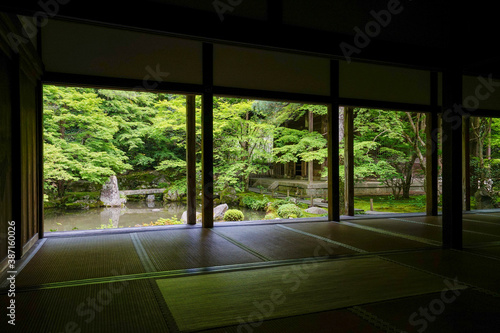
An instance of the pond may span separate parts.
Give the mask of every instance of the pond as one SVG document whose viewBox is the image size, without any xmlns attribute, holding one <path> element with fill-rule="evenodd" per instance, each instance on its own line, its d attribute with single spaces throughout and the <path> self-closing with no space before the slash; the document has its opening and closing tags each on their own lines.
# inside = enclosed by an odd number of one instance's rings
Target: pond
<svg viewBox="0 0 500 333">
<path fill-rule="evenodd" d="M 160 202 L 149 203 L 145 202 L 128 202 L 124 208 L 97 208 L 86 210 L 78 210 L 46 209 L 44 213 L 45 217 L 44 224 L 44 232 L 59 231 L 84 230 L 102 229 L 102 226 L 117 228 L 122 227 L 133 227 L 137 224 L 154 222 L 161 218 L 170 218 L 175 217 L 180 220 L 183 212 L 187 210 L 186 203 L 172 203 L 164 204 Z M 242 211 L 246 220 L 260 220 L 264 219 L 265 211 L 256 211 L 240 207 L 228 207 L 231 209 L 238 209 Z M 201 212 L 201 204 L 198 204 L 197 211 Z"/>
</svg>

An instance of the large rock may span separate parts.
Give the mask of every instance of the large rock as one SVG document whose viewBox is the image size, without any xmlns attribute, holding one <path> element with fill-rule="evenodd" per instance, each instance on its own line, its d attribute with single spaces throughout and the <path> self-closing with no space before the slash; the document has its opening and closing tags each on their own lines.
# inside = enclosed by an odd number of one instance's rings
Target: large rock
<svg viewBox="0 0 500 333">
<path fill-rule="evenodd" d="M 213 216 L 214 220 L 222 220 L 226 211 L 228 210 L 228 206 L 227 204 L 223 204 L 215 207 L 213 211 Z M 181 221 L 185 223 L 187 223 L 187 211 L 184 211 L 181 217 Z M 202 214 L 198 212 L 196 212 L 196 216 L 197 222 L 201 222 Z"/>
<path fill-rule="evenodd" d="M 226 211 L 228 210 L 228 205 L 226 204 L 223 204 L 216 206 L 213 211 L 213 219 L 216 220 L 222 220 Z"/>
<path fill-rule="evenodd" d="M 116 176 L 111 176 L 109 180 L 103 186 L 101 193 L 100 199 L 105 206 L 112 207 L 120 207 L 126 202 L 126 198 L 121 198 L 120 195 Z"/>
<path fill-rule="evenodd" d="M 155 195 L 153 194 L 149 195 L 148 194 L 146 200 L 149 202 L 154 202 L 155 200 Z"/>
<path fill-rule="evenodd" d="M 179 195 L 177 189 L 176 191 L 168 190 L 168 192 L 164 194 L 164 201 L 177 201 L 179 199 Z"/>
<path fill-rule="evenodd" d="M 109 227 L 110 224 L 114 225 L 113 226 L 113 228 L 118 228 L 119 224 L 120 216 L 124 214 L 125 213 L 125 209 L 117 208 L 104 208 L 100 213 L 101 226 L 102 225 Z"/>
<path fill-rule="evenodd" d="M 311 214 L 315 214 L 319 215 L 328 213 L 328 211 L 322 208 L 316 207 L 311 207 L 307 209 L 304 211 Z"/>
<path fill-rule="evenodd" d="M 181 217 L 181 221 L 186 224 L 187 224 L 187 211 L 184 211 Z M 201 213 L 197 212 L 196 213 L 196 222 L 201 222 Z"/>
</svg>

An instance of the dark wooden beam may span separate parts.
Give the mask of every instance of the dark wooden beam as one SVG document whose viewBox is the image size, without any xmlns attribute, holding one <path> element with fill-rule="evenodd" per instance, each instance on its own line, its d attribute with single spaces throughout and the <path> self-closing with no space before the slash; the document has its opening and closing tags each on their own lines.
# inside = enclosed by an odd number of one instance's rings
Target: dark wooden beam
<svg viewBox="0 0 500 333">
<path fill-rule="evenodd" d="M 214 194 L 213 195 L 214 185 L 213 162 L 213 45 L 208 43 L 203 43 L 203 83 L 204 89 L 202 97 L 202 114 L 201 118 L 202 126 L 202 226 L 205 228 L 212 228 L 214 223 L 213 218 Z"/>
<path fill-rule="evenodd" d="M 44 172 L 43 145 L 43 84 L 38 80 L 37 88 L 36 125 L 36 169 L 37 186 L 35 190 L 37 193 L 37 217 L 38 219 L 37 224 L 39 237 L 40 239 L 44 237 L 44 179 L 43 172 Z"/>
<path fill-rule="evenodd" d="M 500 110 L 481 109 L 477 109 L 472 112 L 470 112 L 471 116 L 476 117 L 495 118 L 500 118 Z"/>
<path fill-rule="evenodd" d="M 438 157 L 439 139 L 438 116 L 436 113 L 428 113 L 426 116 L 426 191 L 426 213 L 430 216 L 438 216 Z M 438 77 L 437 72 L 431 72 L 431 107 L 437 108 L 438 104 Z"/>
<path fill-rule="evenodd" d="M 214 94 L 218 96 L 237 97 L 255 98 L 256 99 L 280 101 L 287 101 L 299 103 L 314 104 L 322 104 L 327 105 L 330 101 L 330 97 L 326 96 L 310 94 L 294 93 L 275 91 L 271 91 L 255 89 L 238 88 L 232 87 L 214 86 L 213 89 Z"/>
<path fill-rule="evenodd" d="M 186 153 L 187 175 L 187 224 L 194 225 L 196 224 L 196 198 L 197 194 L 196 187 L 196 116 L 195 95 L 186 95 Z"/>
<path fill-rule="evenodd" d="M 438 114 L 427 114 L 426 117 L 426 213 L 430 216 L 438 216 L 438 152 L 439 143 Z"/>
<path fill-rule="evenodd" d="M 462 243 L 462 165 L 462 115 L 454 106 L 462 104 L 462 76 L 460 71 L 453 67 L 443 72 L 443 118 L 442 122 L 443 136 L 443 189 L 442 193 L 443 199 L 443 211 L 442 215 L 443 223 L 442 233 L 443 241 L 443 247 L 447 248 L 462 249 Z"/>
<path fill-rule="evenodd" d="M 111 1 L 108 6 L 102 6 L 101 1 L 89 0 L 84 2 L 72 1 L 60 5 L 54 18 L 103 25 L 123 29 L 142 31 L 196 39 L 211 43 L 216 42 L 253 46 L 263 48 L 284 50 L 292 52 L 312 54 L 343 59 L 344 55 L 340 43 L 353 43 L 353 35 L 346 33 L 342 33 L 284 24 L 279 20 L 281 16 L 279 3 L 269 5 L 268 20 L 264 21 L 235 15 L 227 11 L 222 22 L 215 10 L 209 11 L 168 4 L 158 1 L 132 6 L 123 6 L 121 2 Z M 377 62 L 399 64 L 422 68 L 441 69 L 446 62 L 440 48 L 411 44 L 411 40 L 403 42 L 391 42 L 378 38 L 372 38 L 368 47 L 363 49 L 357 58 Z M 8 2 L 0 4 L 0 10 L 17 14 L 33 15 L 42 11 L 37 1 L 18 0 L 14 2 Z M 116 8 L 120 8 L 120 15 L 116 15 Z M 353 28 L 360 22 L 353 22 Z M 317 43 L 318 39 L 325 42 Z M 194 26 L 191 22 L 198 22 Z"/>
<path fill-rule="evenodd" d="M 108 77 L 74 74 L 51 72 L 45 72 L 42 78 L 43 84 L 48 84 L 69 86 L 101 88 L 138 91 L 157 92 L 188 94 L 201 94 L 203 91 L 203 85 L 195 84 L 178 83 L 170 82 L 157 82 L 157 87 L 154 89 L 145 89 L 143 80 Z"/>
<path fill-rule="evenodd" d="M 267 8 L 268 20 L 269 24 L 273 26 L 278 27 L 283 24 L 283 0 L 267 0 Z"/>
<path fill-rule="evenodd" d="M 400 111 L 417 112 L 428 113 L 437 112 L 436 109 L 429 105 L 420 104 L 404 103 L 384 101 L 368 100 L 363 99 L 347 98 L 339 98 L 340 105 L 345 106 L 367 108 L 372 108 L 381 109 L 385 111 Z"/>
<path fill-rule="evenodd" d="M 339 88 L 339 62 L 331 60 L 330 65 L 330 91 L 331 102 L 328 106 L 328 217 L 329 221 L 340 221 L 340 208 L 339 203 L 340 199 L 339 166 L 339 106 L 338 102 Z"/>
<path fill-rule="evenodd" d="M 349 216 L 354 216 L 355 212 L 354 211 L 354 126 L 353 119 L 354 121 L 353 108 L 351 107 L 344 107 L 344 162 L 345 184 L 345 193 L 344 197 L 345 201 L 345 214 Z"/>
<path fill-rule="evenodd" d="M 44 110 L 43 95 L 43 83 L 41 80 L 37 80 L 37 102 L 36 108 L 37 112 L 36 123 L 36 127 L 37 131 L 36 136 L 36 146 L 37 144 L 36 153 L 37 178 L 38 184 L 37 188 L 38 198 L 38 203 L 37 207 L 38 211 L 37 218 L 38 216 L 38 229 L 39 239 L 44 238 L 44 166 L 43 147 L 44 143 L 43 128 L 43 114 Z M 42 60 L 42 33 L 41 28 L 38 28 L 37 41 L 37 49 L 38 57 Z"/>
<path fill-rule="evenodd" d="M 462 135 L 462 153 L 463 151 L 462 160 L 462 169 L 463 191 L 463 208 L 466 212 L 471 210 L 471 180 L 470 157 L 470 117 L 467 118 L 463 118 Z"/>
</svg>

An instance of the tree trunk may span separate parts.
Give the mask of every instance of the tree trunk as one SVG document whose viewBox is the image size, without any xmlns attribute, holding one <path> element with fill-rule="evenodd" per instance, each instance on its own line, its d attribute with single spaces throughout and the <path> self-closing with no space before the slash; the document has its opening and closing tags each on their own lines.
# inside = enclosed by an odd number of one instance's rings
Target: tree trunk
<svg viewBox="0 0 500 333">
<path fill-rule="evenodd" d="M 403 190 L 402 198 L 405 199 L 409 199 L 410 197 L 410 191 L 412 182 L 413 168 L 415 161 L 417 157 L 416 154 L 413 154 L 410 161 L 406 164 L 406 167 L 404 171 L 404 178 L 402 184 L 402 192 Z"/>
<path fill-rule="evenodd" d="M 65 192 L 65 181 L 61 180 L 58 180 L 57 183 L 57 187 L 58 197 L 60 198 L 64 196 Z"/>
</svg>

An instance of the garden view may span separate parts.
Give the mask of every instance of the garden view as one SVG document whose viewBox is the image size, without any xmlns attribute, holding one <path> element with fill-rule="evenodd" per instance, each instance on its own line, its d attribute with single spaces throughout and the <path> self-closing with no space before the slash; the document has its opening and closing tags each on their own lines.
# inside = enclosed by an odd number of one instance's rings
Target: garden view
<svg viewBox="0 0 500 333">
<path fill-rule="evenodd" d="M 70 87 L 44 86 L 44 153 L 45 231 L 57 231 L 179 224 L 185 223 L 186 195 L 186 97 L 182 95 Z M 328 204 L 327 156 L 328 120 L 327 106 L 251 100 L 238 98 L 214 97 L 214 180 L 215 204 L 223 208 L 215 219 L 221 221 L 289 219 L 326 216 Z M 341 108 L 339 113 L 340 133 L 341 195 L 344 187 L 344 112 L 352 112 L 354 120 L 354 155 L 355 205 L 356 213 L 407 212 L 425 212 L 425 196 L 426 116 L 422 113 L 399 112 L 362 108 Z M 471 123 L 471 192 L 474 208 L 477 200 L 479 208 L 497 205 L 500 186 L 500 120 L 472 118 Z M 107 207 L 101 200 L 101 189 L 115 175 L 123 202 L 122 207 Z M 201 183 L 201 97 L 196 97 L 196 128 L 197 184 Z M 155 194 L 126 194 L 134 190 L 155 190 Z M 342 212 L 345 204 L 342 198 L 339 204 Z"/>
</svg>

